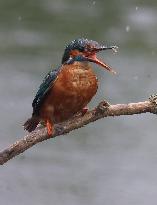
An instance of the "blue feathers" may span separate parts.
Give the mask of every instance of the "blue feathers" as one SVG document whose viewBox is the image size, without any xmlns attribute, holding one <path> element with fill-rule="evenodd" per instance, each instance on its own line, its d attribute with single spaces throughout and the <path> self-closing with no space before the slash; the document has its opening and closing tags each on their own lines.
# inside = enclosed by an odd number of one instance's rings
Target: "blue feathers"
<svg viewBox="0 0 157 205">
<path fill-rule="evenodd" d="M 33 115 L 39 115 L 39 111 L 42 103 L 44 99 L 50 88 L 53 84 L 58 75 L 59 71 L 60 73 L 61 66 L 60 68 L 50 71 L 46 76 L 43 81 L 39 88 L 39 89 L 34 99 L 32 104 L 33 110 Z"/>
<path fill-rule="evenodd" d="M 84 52 L 87 47 L 88 49 L 92 46 L 97 47 L 99 47 L 99 45 L 96 41 L 90 40 L 83 38 L 78 38 L 80 39 L 76 39 L 72 41 L 71 42 L 71 43 L 66 46 L 64 54 L 62 58 L 62 64 L 66 62 L 69 58 L 70 56 L 70 52 L 73 50 L 77 50 L 81 52 Z"/>
</svg>

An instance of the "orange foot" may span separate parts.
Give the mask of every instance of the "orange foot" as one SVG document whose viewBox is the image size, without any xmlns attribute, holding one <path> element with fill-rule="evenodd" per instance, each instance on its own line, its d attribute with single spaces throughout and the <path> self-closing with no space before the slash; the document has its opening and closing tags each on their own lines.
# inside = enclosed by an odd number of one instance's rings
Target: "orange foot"
<svg viewBox="0 0 157 205">
<path fill-rule="evenodd" d="M 51 120 L 47 120 L 46 122 L 47 132 L 49 137 L 53 135 L 54 131 L 54 127 L 52 121 Z"/>
</svg>

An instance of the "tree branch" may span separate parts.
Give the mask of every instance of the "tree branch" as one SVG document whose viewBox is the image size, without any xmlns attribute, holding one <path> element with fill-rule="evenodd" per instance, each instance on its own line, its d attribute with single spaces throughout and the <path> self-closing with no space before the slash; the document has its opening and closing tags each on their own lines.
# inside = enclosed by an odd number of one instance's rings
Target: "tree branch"
<svg viewBox="0 0 157 205">
<path fill-rule="evenodd" d="M 77 129 L 97 120 L 106 117 L 111 116 L 130 115 L 143 113 L 147 113 L 147 112 L 155 114 L 157 113 L 157 97 L 156 95 L 152 95 L 149 99 L 149 101 L 135 103 L 123 104 L 110 105 L 105 101 L 100 103 L 96 108 L 91 111 L 87 112 L 84 116 L 78 116 L 63 123 L 55 125 L 55 132 L 51 138 L 53 138 L 60 135 L 66 134 L 75 129 Z M 4 163 L 28 149 L 34 145 L 45 140 L 50 139 L 50 138 L 47 134 L 46 128 L 39 128 L 18 141 L 11 145 L 7 148 L 0 152 L 0 165 L 3 165 Z"/>
</svg>

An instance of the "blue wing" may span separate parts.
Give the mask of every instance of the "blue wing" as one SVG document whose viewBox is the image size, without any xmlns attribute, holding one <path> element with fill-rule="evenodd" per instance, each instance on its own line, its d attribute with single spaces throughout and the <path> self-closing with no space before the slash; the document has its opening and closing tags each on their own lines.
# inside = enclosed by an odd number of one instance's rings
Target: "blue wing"
<svg viewBox="0 0 157 205">
<path fill-rule="evenodd" d="M 47 74 L 39 88 L 35 97 L 32 104 L 33 110 L 33 115 L 39 115 L 40 108 L 44 99 L 50 88 L 53 84 L 57 77 L 60 70 L 60 68 L 56 69 L 51 71 Z"/>
</svg>

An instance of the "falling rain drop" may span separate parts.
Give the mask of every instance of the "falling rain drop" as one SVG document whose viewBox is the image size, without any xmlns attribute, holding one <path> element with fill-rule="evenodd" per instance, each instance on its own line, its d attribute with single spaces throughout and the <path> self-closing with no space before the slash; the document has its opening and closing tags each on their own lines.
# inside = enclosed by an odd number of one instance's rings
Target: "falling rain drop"
<svg viewBox="0 0 157 205">
<path fill-rule="evenodd" d="M 153 49 L 151 53 L 152 55 L 153 56 L 156 54 L 154 50 Z"/>
<path fill-rule="evenodd" d="M 137 5 L 135 9 L 136 9 L 136 12 L 139 8 Z"/>
<path fill-rule="evenodd" d="M 133 78 L 136 82 L 138 80 L 138 76 L 134 76 Z"/>
<path fill-rule="evenodd" d="M 130 30 L 130 26 L 127 25 L 125 30 L 127 31 L 125 32 L 129 32 Z"/>
<path fill-rule="evenodd" d="M 22 19 L 22 17 L 20 16 L 18 16 L 18 21 L 21 21 Z"/>
</svg>

